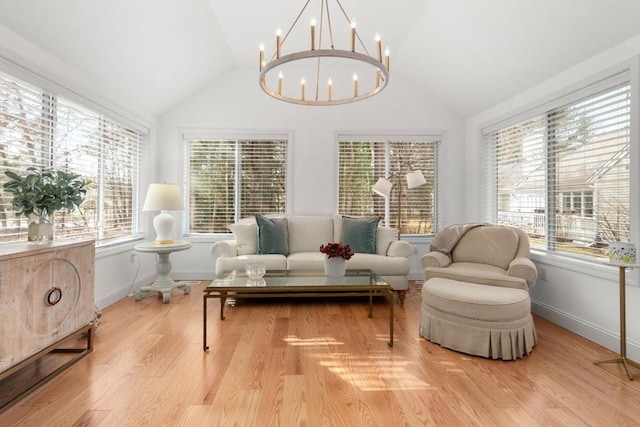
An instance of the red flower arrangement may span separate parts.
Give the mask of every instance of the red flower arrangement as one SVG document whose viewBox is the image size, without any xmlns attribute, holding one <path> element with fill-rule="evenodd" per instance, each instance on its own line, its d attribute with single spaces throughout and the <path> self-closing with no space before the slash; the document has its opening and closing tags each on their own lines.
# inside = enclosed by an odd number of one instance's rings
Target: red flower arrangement
<svg viewBox="0 0 640 427">
<path fill-rule="evenodd" d="M 333 258 L 340 257 L 348 261 L 354 254 L 349 245 L 343 245 L 340 243 L 328 243 L 325 245 L 320 245 L 320 252 L 326 254 L 328 258 Z"/>
</svg>

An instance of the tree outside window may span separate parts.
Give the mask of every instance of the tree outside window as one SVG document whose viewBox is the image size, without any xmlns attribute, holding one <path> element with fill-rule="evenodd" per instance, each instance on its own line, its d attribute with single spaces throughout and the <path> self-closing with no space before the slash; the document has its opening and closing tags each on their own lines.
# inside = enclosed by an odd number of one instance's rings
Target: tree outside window
<svg viewBox="0 0 640 427">
<path fill-rule="evenodd" d="M 488 200 L 496 199 L 495 212 L 491 215 L 500 223 L 518 226 L 527 231 L 533 247 L 544 250 L 568 253 L 575 255 L 605 257 L 607 241 L 627 241 L 630 235 L 629 192 L 630 85 L 625 83 L 551 110 L 516 124 L 496 130 L 485 135 L 487 153 L 485 170 L 487 178 Z"/>
<path fill-rule="evenodd" d="M 189 200 L 187 234 L 202 234 L 229 233 L 229 225 L 243 218 L 257 214 L 284 213 L 286 206 L 286 182 L 287 140 L 268 138 L 225 139 L 207 138 L 185 138 L 185 186 L 188 190 Z"/>
<path fill-rule="evenodd" d="M 140 235 L 136 208 L 137 204 L 140 172 L 142 165 L 141 155 L 145 137 L 144 133 L 122 125 L 103 115 L 73 101 L 46 91 L 3 73 L 0 77 L 0 169 L 22 174 L 31 166 L 42 166 L 77 173 L 90 183 L 82 209 L 83 213 L 58 211 L 54 217 L 55 233 L 57 237 L 73 239 L 95 239 L 98 244 L 135 238 Z M 14 215 L 8 194 L 0 192 L 0 241 L 8 242 L 26 239 L 27 219 Z M 0 188 L 6 178 L 3 172 L 0 176 Z"/>
<path fill-rule="evenodd" d="M 437 165 L 438 139 L 427 138 L 415 140 L 406 140 L 391 138 L 374 138 L 341 136 L 339 140 L 339 167 L 338 210 L 340 214 L 354 216 L 381 216 L 389 226 L 398 227 L 398 216 L 400 215 L 400 233 L 405 234 L 435 234 L 437 227 Z M 389 199 L 379 196 L 371 190 L 379 177 L 389 178 L 394 185 Z M 404 175 L 412 170 L 420 170 L 427 180 L 427 184 L 408 190 Z M 403 205 L 398 209 L 399 201 Z"/>
</svg>

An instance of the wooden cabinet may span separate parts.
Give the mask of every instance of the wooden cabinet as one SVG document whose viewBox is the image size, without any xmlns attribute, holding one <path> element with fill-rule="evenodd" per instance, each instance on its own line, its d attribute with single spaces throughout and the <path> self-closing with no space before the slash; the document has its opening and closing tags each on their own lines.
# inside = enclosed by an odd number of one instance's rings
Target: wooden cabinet
<svg viewBox="0 0 640 427">
<path fill-rule="evenodd" d="M 93 241 L 71 242 L 54 242 L 42 245 L 25 243 L 5 244 L 0 247 L 0 381 L 24 366 L 57 349 L 57 345 L 80 333 L 89 334 L 87 347 L 78 353 L 91 352 L 91 324 L 94 317 L 94 279 L 95 249 Z"/>
</svg>

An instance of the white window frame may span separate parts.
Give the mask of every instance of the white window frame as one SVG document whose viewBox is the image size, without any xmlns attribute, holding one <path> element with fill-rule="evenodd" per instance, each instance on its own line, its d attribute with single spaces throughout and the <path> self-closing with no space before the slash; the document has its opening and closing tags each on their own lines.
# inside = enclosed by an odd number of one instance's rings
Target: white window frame
<svg viewBox="0 0 640 427">
<path fill-rule="evenodd" d="M 179 128 L 182 147 L 181 152 L 183 156 L 181 179 L 184 193 L 183 194 L 185 209 L 182 226 L 182 235 L 191 239 L 208 240 L 228 237 L 232 232 L 223 233 L 219 232 L 211 233 L 191 233 L 189 229 L 189 196 L 191 190 L 189 180 L 189 164 L 188 141 L 193 140 L 251 140 L 270 139 L 287 141 L 285 192 L 285 213 L 290 210 L 293 189 L 292 168 L 294 132 L 290 130 L 271 130 L 267 131 L 240 129 L 186 128 Z M 234 207 L 236 219 L 240 219 L 237 202 Z"/>
<path fill-rule="evenodd" d="M 37 87 L 44 92 L 57 97 L 62 97 L 87 109 L 119 125 L 139 132 L 143 136 L 140 149 L 140 161 L 136 173 L 138 182 L 134 182 L 131 218 L 132 218 L 132 231 L 130 235 L 100 240 L 97 233 L 95 237 L 96 247 L 101 253 L 108 248 L 131 243 L 143 239 L 144 219 L 140 213 L 144 195 L 140 194 L 147 182 L 147 173 L 149 166 L 151 124 L 129 112 L 110 106 L 109 103 L 90 98 L 82 94 L 62 85 L 55 81 L 22 66 L 5 57 L 0 56 L 0 68 L 7 75 Z M 96 232 L 100 233 L 98 225 Z"/>
<path fill-rule="evenodd" d="M 497 218 L 495 192 L 491 192 L 492 182 L 491 170 L 487 170 L 484 163 L 489 150 L 484 141 L 484 136 L 496 130 L 508 127 L 538 115 L 602 91 L 625 82 L 631 85 L 631 125 L 630 168 L 629 172 L 630 188 L 629 202 L 631 230 L 630 240 L 637 243 L 640 236 L 640 193 L 640 147 L 637 143 L 640 132 L 640 76 L 637 75 L 640 68 L 640 56 L 636 56 L 634 59 L 618 65 L 552 94 L 534 103 L 527 105 L 491 122 L 479 125 L 479 135 L 480 147 L 478 159 L 481 183 L 481 217 L 483 221 L 493 222 Z M 538 250 L 532 247 L 532 259 L 578 272 L 588 271 L 601 277 L 610 277 L 609 270 L 599 267 L 607 262 L 600 259 L 572 255 L 556 251 Z"/>
<path fill-rule="evenodd" d="M 354 131 L 345 130 L 343 131 L 336 131 L 334 136 L 335 144 L 335 157 L 334 162 L 335 168 L 334 175 L 336 180 L 335 187 L 335 211 L 338 212 L 339 200 L 339 145 L 341 141 L 348 140 L 371 141 L 392 143 L 393 142 L 435 142 L 436 146 L 436 167 L 434 203 L 434 234 L 409 234 L 403 233 L 402 236 L 411 240 L 435 235 L 441 229 L 442 223 L 442 161 L 442 144 L 444 140 L 444 134 L 440 132 L 436 132 L 427 130 L 421 131 L 395 131 L 370 133 L 366 131 Z M 390 221 L 390 200 L 385 199 L 385 209 L 384 224 L 394 228 L 398 225 Z M 394 188 L 396 184 L 394 181 Z"/>
</svg>

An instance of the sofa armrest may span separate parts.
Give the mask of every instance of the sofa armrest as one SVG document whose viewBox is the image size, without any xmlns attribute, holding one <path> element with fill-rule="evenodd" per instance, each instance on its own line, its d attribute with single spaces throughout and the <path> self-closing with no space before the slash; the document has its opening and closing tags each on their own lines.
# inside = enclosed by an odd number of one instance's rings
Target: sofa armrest
<svg viewBox="0 0 640 427">
<path fill-rule="evenodd" d="M 238 256 L 238 252 L 237 247 L 235 240 L 216 241 L 211 247 L 210 252 L 211 256 L 215 259 L 222 257 L 231 257 Z"/>
<path fill-rule="evenodd" d="M 413 253 L 413 246 L 408 242 L 400 240 L 393 240 L 390 244 L 386 255 L 393 257 L 400 257 L 409 258 Z"/>
<path fill-rule="evenodd" d="M 535 265 L 529 258 L 523 257 L 518 257 L 511 261 L 508 268 L 507 273 L 510 276 L 521 278 L 525 280 L 529 286 L 533 285 L 537 277 L 537 269 Z"/>
<path fill-rule="evenodd" d="M 433 251 L 424 255 L 421 259 L 421 265 L 423 269 L 430 267 L 443 268 L 448 266 L 451 264 L 451 260 L 449 256 L 443 253 L 435 251 Z"/>
</svg>

